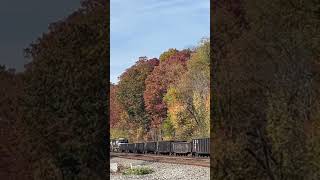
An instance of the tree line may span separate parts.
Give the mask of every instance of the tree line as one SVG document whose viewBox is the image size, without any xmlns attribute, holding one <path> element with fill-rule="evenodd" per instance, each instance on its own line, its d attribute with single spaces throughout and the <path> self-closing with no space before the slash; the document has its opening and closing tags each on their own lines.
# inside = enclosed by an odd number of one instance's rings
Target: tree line
<svg viewBox="0 0 320 180">
<path fill-rule="evenodd" d="M 118 84 L 114 84 L 110 83 L 110 116 L 111 138 L 118 138 L 122 137 L 127 138 L 133 142 L 151 140 L 171 140 L 180 139 L 187 140 L 198 137 L 208 137 L 210 133 L 210 53 L 210 40 L 204 37 L 196 48 L 179 50 L 171 48 L 164 52 L 157 58 L 139 60 L 132 66 L 124 71 L 119 78 Z"/>
</svg>

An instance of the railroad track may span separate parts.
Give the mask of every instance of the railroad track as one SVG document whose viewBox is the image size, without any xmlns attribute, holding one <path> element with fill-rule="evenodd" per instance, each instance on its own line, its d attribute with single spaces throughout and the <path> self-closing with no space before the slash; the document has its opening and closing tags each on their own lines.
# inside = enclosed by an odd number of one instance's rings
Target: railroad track
<svg viewBox="0 0 320 180">
<path fill-rule="evenodd" d="M 190 165 L 206 167 L 210 167 L 210 158 L 193 157 L 183 156 L 166 156 L 162 155 L 146 154 L 142 154 L 124 153 L 120 153 L 110 152 L 111 158 L 116 157 L 130 159 L 141 160 L 155 162 L 167 163 L 178 164 Z"/>
</svg>

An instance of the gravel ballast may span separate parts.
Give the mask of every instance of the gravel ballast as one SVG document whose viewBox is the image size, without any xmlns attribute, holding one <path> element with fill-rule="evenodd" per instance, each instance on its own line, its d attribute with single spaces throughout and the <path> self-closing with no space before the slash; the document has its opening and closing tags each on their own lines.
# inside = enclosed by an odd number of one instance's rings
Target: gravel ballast
<svg viewBox="0 0 320 180">
<path fill-rule="evenodd" d="M 130 168 L 130 164 L 140 164 L 146 167 L 148 167 L 154 170 L 154 172 L 150 174 L 144 175 L 123 175 L 120 173 L 111 173 L 111 180 L 209 180 L 210 178 L 210 168 L 206 167 L 195 166 L 189 165 L 173 164 L 165 163 L 151 162 L 139 160 L 126 159 L 122 158 L 115 158 L 117 157 L 110 159 L 110 163 L 117 163 L 122 166 Z"/>
</svg>

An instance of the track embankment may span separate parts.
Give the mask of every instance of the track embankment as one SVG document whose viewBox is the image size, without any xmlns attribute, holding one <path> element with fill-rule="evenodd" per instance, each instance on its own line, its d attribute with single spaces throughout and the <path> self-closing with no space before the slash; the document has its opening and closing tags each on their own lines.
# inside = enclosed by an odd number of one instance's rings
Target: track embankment
<svg viewBox="0 0 320 180">
<path fill-rule="evenodd" d="M 110 156 L 111 158 L 115 157 L 122 158 L 138 160 L 142 160 L 146 161 L 157 162 L 165 163 L 178 164 L 190 165 L 206 167 L 210 167 L 210 158 L 193 157 L 187 156 L 170 156 L 164 155 L 144 154 L 124 153 L 120 153 L 110 152 Z"/>
</svg>

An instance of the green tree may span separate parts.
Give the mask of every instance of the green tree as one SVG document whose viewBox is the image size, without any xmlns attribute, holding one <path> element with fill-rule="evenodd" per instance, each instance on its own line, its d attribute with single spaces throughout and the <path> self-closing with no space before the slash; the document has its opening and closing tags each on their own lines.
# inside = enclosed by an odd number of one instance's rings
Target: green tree
<svg viewBox="0 0 320 180">
<path fill-rule="evenodd" d="M 121 115 L 123 112 L 124 111 L 123 108 L 117 98 L 117 93 L 118 89 L 117 85 L 110 83 L 110 96 L 109 94 L 110 100 L 109 99 L 110 105 L 110 124 L 110 128 L 114 128 L 118 126 L 121 122 Z"/>
<path fill-rule="evenodd" d="M 120 77 L 119 84 L 118 82 L 117 98 L 120 103 L 123 107 L 124 111 L 128 114 L 128 124 L 134 127 L 137 126 L 142 127 L 142 130 L 138 131 L 143 134 L 138 137 L 144 136 L 142 135 L 148 130 L 150 121 L 147 113 L 146 113 L 144 101 L 143 96 L 145 89 L 145 80 L 148 76 L 159 63 L 158 59 L 154 58 L 149 60 L 140 60 L 136 62 L 136 64 L 127 69 Z M 134 132 L 137 133 L 139 132 Z"/>
</svg>

